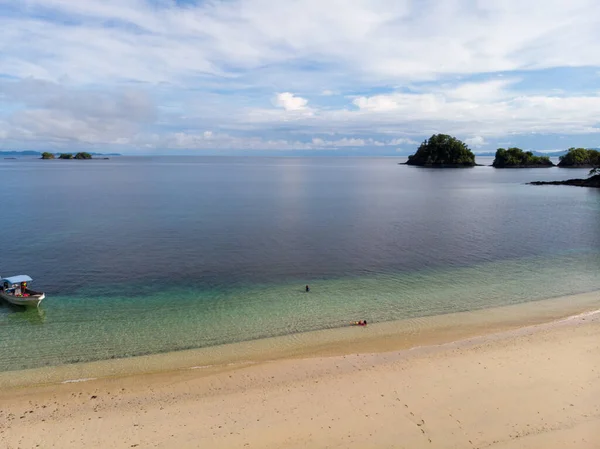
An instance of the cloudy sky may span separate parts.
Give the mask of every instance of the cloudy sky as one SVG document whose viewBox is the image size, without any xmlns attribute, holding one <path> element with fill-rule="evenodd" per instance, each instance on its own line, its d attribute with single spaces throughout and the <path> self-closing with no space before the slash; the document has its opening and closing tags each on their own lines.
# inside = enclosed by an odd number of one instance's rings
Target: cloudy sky
<svg viewBox="0 0 600 449">
<path fill-rule="evenodd" d="M 600 147 L 600 3 L 596 0 L 87 0 L 0 0 L 0 149 L 38 149 L 106 151 L 136 154 L 174 154 L 268 150 L 305 152 L 309 150 L 369 154 L 405 154 L 414 152 L 419 142 L 436 132 L 453 134 L 467 142 L 476 153 L 510 145 L 534 150 L 558 150 L 573 146 Z"/>
</svg>

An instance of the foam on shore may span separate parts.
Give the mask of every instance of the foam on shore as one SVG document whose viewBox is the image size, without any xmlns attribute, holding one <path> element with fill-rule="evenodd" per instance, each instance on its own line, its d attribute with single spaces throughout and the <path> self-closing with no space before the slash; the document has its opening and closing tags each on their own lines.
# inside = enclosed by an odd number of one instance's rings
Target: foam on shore
<svg viewBox="0 0 600 449">
<path fill-rule="evenodd" d="M 86 382 L 98 379 L 96 378 L 82 378 L 78 379 L 71 379 L 60 382 L 63 384 L 74 383 L 76 383 Z"/>
</svg>

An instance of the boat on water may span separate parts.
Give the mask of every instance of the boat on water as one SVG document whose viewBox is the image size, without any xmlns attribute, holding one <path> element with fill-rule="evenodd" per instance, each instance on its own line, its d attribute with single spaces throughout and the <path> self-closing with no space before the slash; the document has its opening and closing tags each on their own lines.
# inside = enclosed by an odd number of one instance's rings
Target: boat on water
<svg viewBox="0 0 600 449">
<path fill-rule="evenodd" d="M 45 297 L 45 293 L 35 291 L 29 288 L 28 283 L 32 282 L 32 278 L 27 275 L 19 275 L 0 279 L 0 297 L 11 304 L 22 306 L 33 306 L 37 307 Z"/>
</svg>

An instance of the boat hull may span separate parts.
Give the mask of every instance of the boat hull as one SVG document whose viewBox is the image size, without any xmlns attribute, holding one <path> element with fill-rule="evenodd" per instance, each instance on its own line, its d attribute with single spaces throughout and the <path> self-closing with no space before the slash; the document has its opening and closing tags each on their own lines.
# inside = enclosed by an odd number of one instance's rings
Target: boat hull
<svg viewBox="0 0 600 449">
<path fill-rule="evenodd" d="M 40 303 L 45 297 L 44 293 L 35 294 L 25 297 L 11 295 L 4 292 L 0 291 L 0 298 L 1 298 L 10 303 L 16 305 L 30 307 L 37 307 Z"/>
</svg>

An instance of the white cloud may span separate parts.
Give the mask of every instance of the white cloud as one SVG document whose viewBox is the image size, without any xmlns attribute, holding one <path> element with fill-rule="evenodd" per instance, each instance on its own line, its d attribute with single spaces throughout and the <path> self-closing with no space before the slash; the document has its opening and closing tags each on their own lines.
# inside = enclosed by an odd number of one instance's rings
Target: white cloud
<svg viewBox="0 0 600 449">
<path fill-rule="evenodd" d="M 265 139 L 258 137 L 249 138 L 229 135 L 224 133 L 218 134 L 213 133 L 210 140 L 205 139 L 203 134 L 199 134 L 184 132 L 166 134 L 162 139 L 147 140 L 143 144 L 158 148 L 184 149 L 191 150 L 268 150 L 310 150 L 376 147 L 396 146 L 394 140 L 383 141 L 371 138 L 345 138 L 331 140 L 315 137 L 308 141 L 281 139 Z M 143 145 L 140 140 L 143 136 L 138 136 L 138 144 Z"/>
<path fill-rule="evenodd" d="M 347 138 L 346 137 L 336 140 L 325 140 L 321 138 L 312 138 L 312 144 L 314 148 L 321 148 L 334 147 L 338 148 L 349 147 L 376 147 L 395 146 L 403 144 L 410 145 L 415 145 L 419 142 L 406 138 L 398 138 L 387 140 L 380 140 L 372 138 Z"/>
<path fill-rule="evenodd" d="M 126 88 L 109 91 L 99 90 L 83 90 L 51 82 L 27 79 L 19 82 L 0 82 L 0 95 L 18 107 L 6 119 L 6 129 L 4 138 L 23 142 L 44 141 L 51 143 L 69 143 L 96 144 L 122 142 L 128 141 L 146 125 L 154 123 L 157 113 L 155 104 L 148 94 L 138 89 Z"/>
<path fill-rule="evenodd" d="M 485 139 L 481 136 L 476 136 L 469 138 L 465 139 L 465 143 L 470 146 L 479 147 L 480 147 L 486 144 L 486 143 Z"/>
<path fill-rule="evenodd" d="M 213 133 L 210 140 L 205 138 L 204 134 L 199 134 L 184 132 L 169 133 L 150 141 L 143 142 L 149 147 L 160 149 L 187 150 L 297 150 L 305 150 L 318 147 L 310 143 L 283 139 L 265 139 L 258 137 L 241 137 L 228 135 L 223 133 L 219 134 Z"/>
<path fill-rule="evenodd" d="M 363 147 L 368 144 L 372 145 L 376 145 L 378 142 L 371 139 L 366 140 L 361 138 L 344 138 L 332 141 L 327 141 L 320 138 L 312 138 L 312 144 L 316 147 L 355 147 Z"/>
<path fill-rule="evenodd" d="M 410 138 L 396 138 L 391 140 L 390 145 L 417 145 L 420 143 L 419 142 Z"/>
<path fill-rule="evenodd" d="M 304 126 L 314 129 L 321 126 L 340 131 L 369 132 L 384 134 L 425 135 L 437 132 L 448 132 L 458 134 L 485 137 L 498 137 L 503 135 L 529 133 L 529 132 L 578 134 L 599 132 L 600 95 L 576 96 L 527 94 L 511 89 L 512 83 L 469 83 L 443 87 L 435 86 L 424 92 L 408 93 L 404 92 L 360 97 L 352 100 L 359 110 L 318 110 L 310 120 L 299 120 L 297 126 Z M 276 117 L 262 118 L 271 125 Z M 477 92 L 471 99 L 467 92 Z"/>
<path fill-rule="evenodd" d="M 352 101 L 359 109 L 369 111 L 379 112 L 392 111 L 398 109 L 400 106 L 394 97 L 389 95 L 376 95 L 378 96 L 366 97 L 360 97 Z"/>
<path fill-rule="evenodd" d="M 16 142 L 110 143 L 147 146 L 235 144 L 249 147 L 285 145 L 304 149 L 316 143 L 296 141 L 294 135 L 314 136 L 339 135 L 322 143 L 323 147 L 359 145 L 413 145 L 424 135 L 443 131 L 486 142 L 495 136 L 534 132 L 580 134 L 598 132 L 599 94 L 570 91 L 558 74 L 544 78 L 551 86 L 544 90 L 527 89 L 530 71 L 551 68 L 588 68 L 592 74 L 600 67 L 600 52 L 594 51 L 600 38 L 600 3 L 594 0 L 507 0 L 500 2 L 441 0 L 434 3 L 405 0 L 299 0 L 292 2 L 245 0 L 194 2 L 181 7 L 169 0 L 0 0 L 0 8 L 7 4 L 12 14 L 0 15 L 0 81 L 0 99 L 0 137 Z M 355 96 L 341 107 L 339 93 Z M 240 137 L 225 139 L 226 132 Z"/>
<path fill-rule="evenodd" d="M 520 80 L 514 79 L 503 79 L 501 80 L 493 80 L 481 82 L 466 82 L 450 88 L 442 88 L 438 91 L 450 100 L 460 100 L 480 103 L 481 102 L 488 102 L 506 99 L 512 94 L 506 89 Z"/>
<path fill-rule="evenodd" d="M 309 101 L 301 97 L 298 97 L 293 94 L 289 92 L 285 92 L 276 94 L 274 101 L 275 105 L 283 108 L 287 111 L 296 111 L 305 110 Z"/>
<path fill-rule="evenodd" d="M 513 84 L 502 84 L 503 88 L 494 87 L 491 95 L 488 81 L 479 86 L 472 82 L 431 88 L 423 92 L 402 92 L 354 99 L 358 109 L 308 109 L 307 100 L 287 92 L 276 97 L 281 109 L 244 108 L 222 109 L 203 96 L 199 97 L 196 111 L 185 103 L 173 109 L 157 108 L 153 99 L 141 90 L 128 88 L 111 91 L 91 91 L 54 83 L 30 81 L 0 83 L 0 94 L 13 103 L 24 106 L 4 115 L 3 138 L 16 142 L 84 143 L 92 145 L 109 144 L 162 148 L 182 148 L 184 143 L 193 148 L 209 148 L 225 144 L 223 133 L 226 129 L 240 136 L 234 140 L 228 139 L 229 144 L 238 144 L 244 148 L 249 146 L 242 135 L 249 132 L 264 136 L 250 138 L 251 148 L 283 146 L 287 148 L 331 148 L 391 146 L 416 147 L 422 138 L 435 132 L 445 132 L 464 138 L 473 146 L 485 145 L 490 138 L 531 132 L 579 134 L 599 132 L 600 96 L 556 96 L 526 95 L 512 90 Z M 337 134 L 340 138 L 325 140 L 317 136 L 309 143 L 294 140 L 293 134 L 320 136 Z M 171 130 L 174 126 L 187 130 L 179 133 L 161 131 L 161 126 Z M 469 98 L 468 91 L 488 93 Z M 198 122 L 212 130 L 198 129 Z M 267 138 L 267 134 L 277 135 L 276 139 Z M 178 113 L 180 109 L 186 111 L 186 117 Z"/>
<path fill-rule="evenodd" d="M 600 38 L 600 4 L 594 0 L 542 1 L 471 2 L 466 0 L 439 1 L 429 8 L 420 2 L 385 0 L 271 2 L 264 0 L 235 0 L 227 2 L 204 2 L 177 8 L 174 3 L 137 0 L 85 0 L 21 0 L 32 16 L 27 19 L 10 16 L 0 18 L 5 46 L 0 72 L 20 76 L 33 76 L 54 79 L 64 75 L 87 82 L 111 79 L 178 83 L 190 76 L 204 74 L 240 76 L 240 71 L 260 69 L 265 83 L 272 83 L 274 74 L 278 82 L 307 74 L 301 69 L 295 70 L 291 61 L 326 62 L 330 70 L 336 70 L 355 80 L 366 80 L 431 79 L 443 74 L 465 74 L 537 69 L 547 67 L 600 65 L 600 52 L 590 51 Z M 76 17 L 81 24 L 75 26 L 52 20 L 51 11 Z M 45 12 L 45 20 L 32 18 L 36 12 Z M 110 33 L 101 26 L 111 22 Z"/>
<path fill-rule="evenodd" d="M 31 109 L 41 109 L 67 112 L 78 117 L 88 117 L 114 119 L 122 119 L 131 121 L 146 120 L 152 120 L 156 113 L 156 106 L 150 96 L 143 90 L 130 87 L 113 89 L 81 89 L 76 86 L 32 79 L 25 79 L 17 82 L 0 81 L 0 93 L 9 101 L 22 104 Z"/>
</svg>

